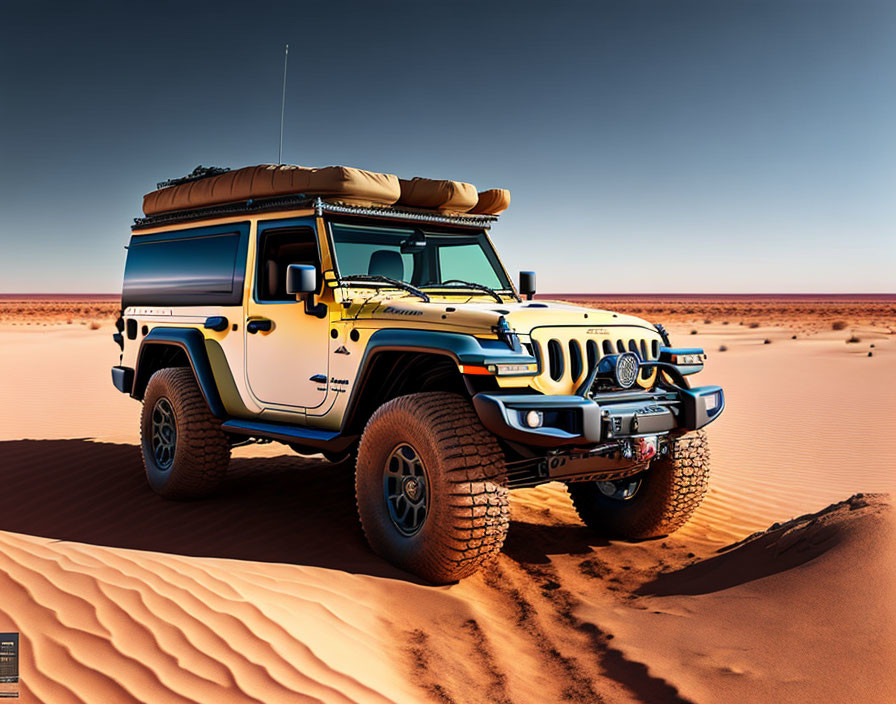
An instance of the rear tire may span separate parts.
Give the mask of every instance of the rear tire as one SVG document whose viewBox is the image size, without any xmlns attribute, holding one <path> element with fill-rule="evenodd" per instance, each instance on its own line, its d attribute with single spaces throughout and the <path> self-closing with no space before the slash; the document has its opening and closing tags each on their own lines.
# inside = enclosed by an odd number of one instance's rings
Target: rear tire
<svg viewBox="0 0 896 704">
<path fill-rule="evenodd" d="M 145 392 L 141 417 L 141 444 L 146 475 L 151 488 L 159 494 L 170 499 L 198 498 L 211 494 L 223 480 L 230 458 L 230 441 L 221 428 L 221 422 L 212 415 L 190 368 L 166 368 L 156 372 L 150 379 Z"/>
<path fill-rule="evenodd" d="M 629 479 L 618 481 L 619 485 L 638 480 L 640 484 L 630 498 L 612 498 L 602 491 L 597 482 L 570 482 L 567 488 L 577 512 L 585 524 L 603 536 L 633 540 L 661 537 L 670 534 L 685 524 L 702 501 L 707 491 L 710 468 L 710 457 L 705 432 L 701 430 L 672 440 L 669 454 L 653 462 L 648 470 Z"/>
<path fill-rule="evenodd" d="M 501 550 L 509 524 L 509 508 L 503 454 L 495 438 L 483 427 L 468 401 L 459 395 L 438 392 L 405 395 L 383 404 L 371 417 L 361 438 L 356 469 L 356 496 L 361 526 L 372 549 L 390 562 L 435 584 L 450 583 L 472 574 Z"/>
</svg>

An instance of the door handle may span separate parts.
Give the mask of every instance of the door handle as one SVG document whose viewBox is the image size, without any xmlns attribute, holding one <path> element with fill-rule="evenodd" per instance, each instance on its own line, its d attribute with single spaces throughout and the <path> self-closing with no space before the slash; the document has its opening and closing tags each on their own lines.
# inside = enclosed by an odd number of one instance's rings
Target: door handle
<svg viewBox="0 0 896 704">
<path fill-rule="evenodd" d="M 213 316 L 207 318 L 204 324 L 204 328 L 216 331 L 225 331 L 229 326 L 228 318 L 221 316 Z"/>
<path fill-rule="evenodd" d="M 268 332 L 272 330 L 273 326 L 273 322 L 270 319 L 262 318 L 260 319 L 254 319 L 247 322 L 246 328 L 248 333 L 254 334 L 260 331 L 263 332 Z"/>
<path fill-rule="evenodd" d="M 321 374 L 317 374 L 310 377 L 310 381 L 320 384 L 323 384 L 327 382 L 327 378 L 326 375 Z"/>
</svg>

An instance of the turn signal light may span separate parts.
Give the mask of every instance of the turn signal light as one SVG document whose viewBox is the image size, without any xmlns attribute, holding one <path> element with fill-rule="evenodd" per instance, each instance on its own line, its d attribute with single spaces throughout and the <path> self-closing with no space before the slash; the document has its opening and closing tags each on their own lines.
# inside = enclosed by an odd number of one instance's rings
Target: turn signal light
<svg viewBox="0 0 896 704">
<path fill-rule="evenodd" d="M 536 374 L 538 369 L 537 364 L 497 364 L 488 366 L 470 365 L 459 365 L 459 369 L 462 374 L 477 375 L 488 375 L 507 376 L 530 375 Z"/>
<path fill-rule="evenodd" d="M 700 354 L 675 354 L 677 355 L 672 355 L 671 360 L 673 364 L 684 365 L 702 365 L 703 363 L 704 355 Z"/>
</svg>

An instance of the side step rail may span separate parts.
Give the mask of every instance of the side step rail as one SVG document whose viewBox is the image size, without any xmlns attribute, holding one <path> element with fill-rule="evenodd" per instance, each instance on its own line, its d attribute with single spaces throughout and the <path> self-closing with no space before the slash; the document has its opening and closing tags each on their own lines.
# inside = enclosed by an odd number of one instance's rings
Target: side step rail
<svg viewBox="0 0 896 704">
<path fill-rule="evenodd" d="M 222 423 L 222 430 L 228 433 L 252 437 L 267 439 L 292 445 L 337 453 L 345 451 L 357 438 L 353 436 L 345 436 L 337 432 L 276 423 L 241 420 L 229 420 Z"/>
</svg>

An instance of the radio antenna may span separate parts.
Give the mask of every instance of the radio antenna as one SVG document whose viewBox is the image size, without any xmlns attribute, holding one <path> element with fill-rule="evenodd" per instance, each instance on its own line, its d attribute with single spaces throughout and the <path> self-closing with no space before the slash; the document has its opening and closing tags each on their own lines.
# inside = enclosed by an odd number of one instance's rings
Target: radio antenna
<svg viewBox="0 0 896 704">
<path fill-rule="evenodd" d="M 281 111 L 280 130 L 280 140 L 278 156 L 278 164 L 283 164 L 282 154 L 283 142 L 284 119 L 285 113 L 286 86 L 288 57 L 288 42 L 285 46 L 282 94 Z"/>
</svg>

